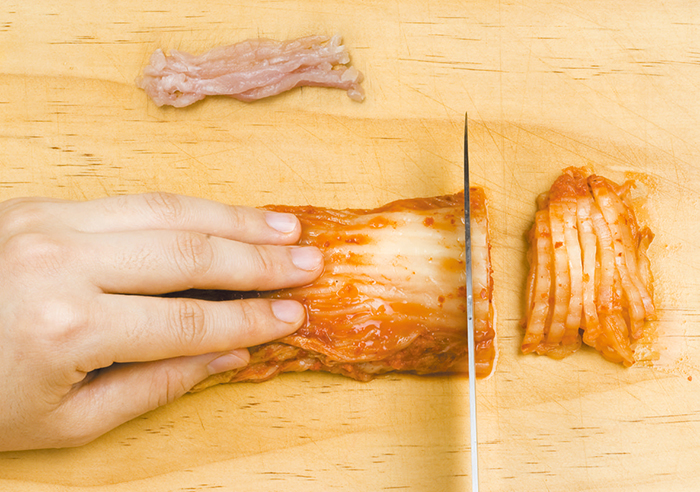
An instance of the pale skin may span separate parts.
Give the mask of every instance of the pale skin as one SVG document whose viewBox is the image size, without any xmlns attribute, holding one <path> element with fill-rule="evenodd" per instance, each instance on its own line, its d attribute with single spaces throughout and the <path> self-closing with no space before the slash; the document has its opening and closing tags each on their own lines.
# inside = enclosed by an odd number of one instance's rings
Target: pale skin
<svg viewBox="0 0 700 492">
<path fill-rule="evenodd" d="M 182 196 L 157 193 L 106 198 L 84 202 L 28 198 L 0 202 L 0 350 L 0 451 L 76 446 L 85 444 L 126 421 L 176 399 L 209 375 L 245 366 L 249 360 L 248 347 L 276 339 L 296 331 L 306 319 L 303 307 L 295 301 L 257 299 L 216 302 L 156 296 L 188 289 L 267 290 L 304 285 L 316 279 L 323 270 L 323 256 L 317 248 L 295 246 L 302 231 L 297 217 Z"/>
</svg>

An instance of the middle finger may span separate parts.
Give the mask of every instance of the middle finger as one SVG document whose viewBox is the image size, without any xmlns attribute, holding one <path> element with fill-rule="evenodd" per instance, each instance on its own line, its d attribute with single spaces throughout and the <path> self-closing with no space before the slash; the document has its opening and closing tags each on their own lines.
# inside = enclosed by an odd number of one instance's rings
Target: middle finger
<svg viewBox="0 0 700 492">
<path fill-rule="evenodd" d="M 159 294 L 195 288 L 200 289 L 218 289 L 248 291 L 255 290 L 271 290 L 304 285 L 316 279 L 323 269 L 323 254 L 315 247 L 255 245 L 194 232 L 156 230 L 80 235 L 87 256 L 81 259 L 93 284 L 106 293 Z"/>
</svg>

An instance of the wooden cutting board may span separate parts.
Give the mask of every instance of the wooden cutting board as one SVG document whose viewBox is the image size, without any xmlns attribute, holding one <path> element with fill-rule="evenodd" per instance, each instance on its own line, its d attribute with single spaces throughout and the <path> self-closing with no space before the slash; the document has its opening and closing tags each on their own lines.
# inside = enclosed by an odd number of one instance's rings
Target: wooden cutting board
<svg viewBox="0 0 700 492">
<path fill-rule="evenodd" d="M 469 111 L 473 182 L 484 185 L 490 200 L 500 357 L 494 376 L 477 384 L 482 490 L 695 491 L 700 480 L 700 268 L 700 106 L 697 95 L 700 76 L 700 11 L 688 1 L 439 1 L 357 2 L 288 0 L 253 3 L 192 0 L 179 4 L 154 0 L 101 2 L 5 0 L 0 7 L 0 200 L 34 194 L 79 199 L 160 189 L 246 205 L 277 203 L 369 208 L 394 199 L 454 192 L 461 187 L 463 118 Z M 190 396 L 128 423 L 83 448 L 0 454 L 0 490 L 71 491 L 92 487 L 107 491 L 232 490 L 292 491 L 365 490 L 461 491 L 469 488 L 468 384 L 465 379 L 392 375 L 365 384 L 325 374 L 295 374 L 264 383 L 221 386 Z M 561 362 L 518 354 L 526 266 L 524 234 L 533 220 L 535 196 L 547 189 L 562 167 L 588 165 L 612 179 L 639 178 L 646 204 L 641 215 L 657 234 L 651 250 L 659 317 L 651 326 L 657 331 L 662 367 L 619 368 L 586 349 Z M 220 97 L 184 109 L 156 108 L 133 83 L 154 48 L 196 51 L 257 36 L 285 39 L 314 33 L 342 34 L 357 67 L 366 74 L 366 102 L 351 102 L 342 91 L 306 88 L 250 105 Z"/>
</svg>

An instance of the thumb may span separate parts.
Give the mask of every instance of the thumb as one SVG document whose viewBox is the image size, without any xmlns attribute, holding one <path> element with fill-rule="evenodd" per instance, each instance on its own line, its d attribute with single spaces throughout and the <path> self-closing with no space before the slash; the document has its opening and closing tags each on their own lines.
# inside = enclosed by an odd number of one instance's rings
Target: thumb
<svg viewBox="0 0 700 492">
<path fill-rule="evenodd" d="M 58 437 L 64 441 L 60 446 L 75 446 L 87 443 L 125 422 L 156 408 L 171 402 L 184 394 L 201 381 L 211 375 L 243 367 L 249 363 L 249 352 L 245 349 L 237 349 L 232 351 L 174 358 L 142 363 L 116 364 L 100 371 L 98 375 L 69 395 L 57 411 L 61 414 L 58 419 L 68 435 Z"/>
</svg>

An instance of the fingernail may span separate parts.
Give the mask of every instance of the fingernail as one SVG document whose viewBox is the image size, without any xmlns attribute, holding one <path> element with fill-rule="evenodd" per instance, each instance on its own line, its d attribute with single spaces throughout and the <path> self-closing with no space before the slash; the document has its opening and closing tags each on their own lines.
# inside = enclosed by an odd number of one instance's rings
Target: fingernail
<svg viewBox="0 0 700 492">
<path fill-rule="evenodd" d="M 281 321 L 288 323 L 297 323 L 305 314 L 303 306 L 299 302 L 290 300 L 277 300 L 272 302 L 272 310 L 275 317 Z"/>
<path fill-rule="evenodd" d="M 286 234 L 294 231 L 298 222 L 297 218 L 292 214 L 272 212 L 265 212 L 265 220 L 270 227 L 278 231 Z"/>
<path fill-rule="evenodd" d="M 249 355 L 247 350 L 234 350 L 236 351 L 227 352 L 216 358 L 207 365 L 207 368 L 210 375 L 217 374 L 246 366 L 249 362 Z"/>
<path fill-rule="evenodd" d="M 300 247 L 291 249 L 291 255 L 293 264 L 298 268 L 309 271 L 315 270 L 320 267 L 323 261 L 323 255 L 316 247 Z"/>
</svg>

